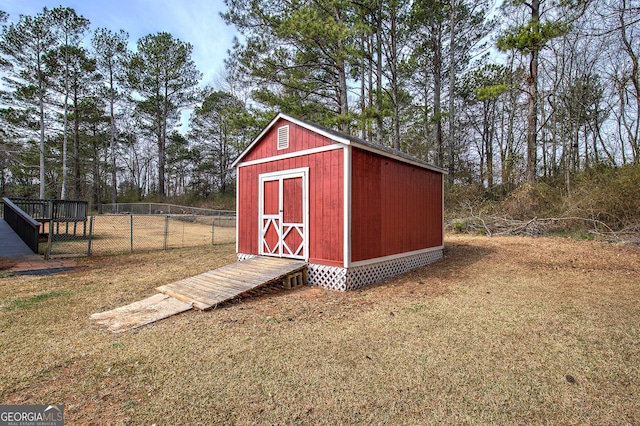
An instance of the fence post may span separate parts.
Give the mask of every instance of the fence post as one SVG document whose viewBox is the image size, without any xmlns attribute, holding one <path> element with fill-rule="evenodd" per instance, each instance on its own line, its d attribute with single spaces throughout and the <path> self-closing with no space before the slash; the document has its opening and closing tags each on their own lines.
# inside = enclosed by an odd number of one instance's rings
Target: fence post
<svg viewBox="0 0 640 426">
<path fill-rule="evenodd" d="M 165 218 L 164 237 L 164 250 L 167 250 L 168 229 L 169 223 L 169 215 L 166 215 Z"/>
<path fill-rule="evenodd" d="M 211 242 L 212 246 L 215 245 L 214 233 L 215 227 L 215 216 L 213 216 L 212 219 L 212 224 L 211 233 L 212 237 Z"/>
<path fill-rule="evenodd" d="M 45 260 L 50 260 L 52 248 L 53 236 L 53 226 L 54 222 L 53 218 L 49 218 L 49 228 L 47 246 L 45 252 Z"/>
<path fill-rule="evenodd" d="M 88 245 L 87 256 L 91 256 L 92 243 L 93 225 L 94 216 L 92 214 L 89 219 L 89 228 Z"/>
<path fill-rule="evenodd" d="M 130 214 L 130 252 L 133 252 L 133 214 Z"/>
</svg>

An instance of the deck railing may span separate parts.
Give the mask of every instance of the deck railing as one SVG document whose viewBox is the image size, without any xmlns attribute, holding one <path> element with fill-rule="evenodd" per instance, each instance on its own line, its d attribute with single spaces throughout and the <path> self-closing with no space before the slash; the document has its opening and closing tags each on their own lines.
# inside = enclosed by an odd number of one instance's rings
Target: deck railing
<svg viewBox="0 0 640 426">
<path fill-rule="evenodd" d="M 16 233 L 34 253 L 38 253 L 39 234 L 40 224 L 19 207 L 7 198 L 3 198 L 3 213 L 4 219 Z"/>
<path fill-rule="evenodd" d="M 84 201 L 50 200 L 22 198 L 12 198 L 13 203 L 18 206 L 26 213 L 38 221 L 43 222 L 51 220 L 86 221 L 88 210 L 88 203 Z"/>
</svg>

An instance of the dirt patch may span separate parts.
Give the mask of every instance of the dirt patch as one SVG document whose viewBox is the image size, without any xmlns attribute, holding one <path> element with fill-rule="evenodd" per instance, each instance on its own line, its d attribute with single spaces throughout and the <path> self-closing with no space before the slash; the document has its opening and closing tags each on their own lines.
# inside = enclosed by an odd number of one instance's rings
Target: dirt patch
<svg viewBox="0 0 640 426">
<path fill-rule="evenodd" d="M 6 271 L 11 269 L 16 263 L 14 260 L 4 258 L 0 258 L 0 271 Z"/>
</svg>

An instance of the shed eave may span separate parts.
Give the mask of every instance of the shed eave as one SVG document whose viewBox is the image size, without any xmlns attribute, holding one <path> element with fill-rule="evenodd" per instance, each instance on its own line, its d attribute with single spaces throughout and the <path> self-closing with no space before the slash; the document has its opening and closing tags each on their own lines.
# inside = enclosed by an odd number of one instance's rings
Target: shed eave
<svg viewBox="0 0 640 426">
<path fill-rule="evenodd" d="M 334 141 L 345 145 L 349 145 L 349 139 L 333 134 L 303 121 L 282 113 L 278 113 L 256 138 L 248 146 L 238 157 L 232 164 L 230 168 L 235 168 L 242 160 L 274 125 L 279 119 L 283 119 L 314 132 L 324 136 Z"/>
<path fill-rule="evenodd" d="M 283 119 L 327 138 L 345 146 L 351 146 L 389 158 L 418 167 L 446 175 L 448 171 L 442 168 L 435 166 L 391 148 L 384 149 L 361 139 L 348 135 L 343 135 L 338 132 L 321 127 L 296 118 L 280 112 L 271 121 L 263 130 L 238 157 L 232 164 L 230 168 L 237 168 L 244 158 L 262 138 L 275 124 L 279 119 Z"/>
<path fill-rule="evenodd" d="M 409 158 L 389 152 L 383 149 L 377 148 L 373 146 L 366 144 L 361 143 L 357 141 L 352 141 L 348 144 L 360 149 L 380 155 L 384 157 L 393 159 L 398 161 L 404 163 L 410 164 L 418 167 L 447 175 L 448 171 L 442 168 L 422 162 L 417 159 L 413 159 Z"/>
</svg>

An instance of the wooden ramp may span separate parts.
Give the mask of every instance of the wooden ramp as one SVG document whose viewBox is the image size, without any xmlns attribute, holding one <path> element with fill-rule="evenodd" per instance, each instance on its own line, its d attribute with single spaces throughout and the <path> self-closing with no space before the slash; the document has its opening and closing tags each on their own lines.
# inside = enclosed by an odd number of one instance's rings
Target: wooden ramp
<svg viewBox="0 0 640 426">
<path fill-rule="evenodd" d="M 241 294 L 272 283 L 282 280 L 286 289 L 305 283 L 306 262 L 287 259 L 263 257 L 256 257 L 166 285 L 157 288 L 161 293 L 140 301 L 108 311 L 91 315 L 91 319 L 105 326 L 111 331 L 116 333 L 136 328 L 185 311 L 193 307 L 204 310 L 234 298 Z"/>
<path fill-rule="evenodd" d="M 108 311 L 91 315 L 91 318 L 99 324 L 104 325 L 112 332 L 117 333 L 136 328 L 188 310 L 192 308 L 190 303 L 183 302 L 163 294 L 157 294 L 146 299 L 121 307 Z"/>
<path fill-rule="evenodd" d="M 234 298 L 241 294 L 292 276 L 300 279 L 301 284 L 305 272 L 306 262 L 288 259 L 267 257 L 260 256 L 232 264 L 192 277 L 156 288 L 160 292 L 184 302 L 190 303 L 196 308 L 203 310 L 211 308 L 219 304 Z"/>
</svg>

